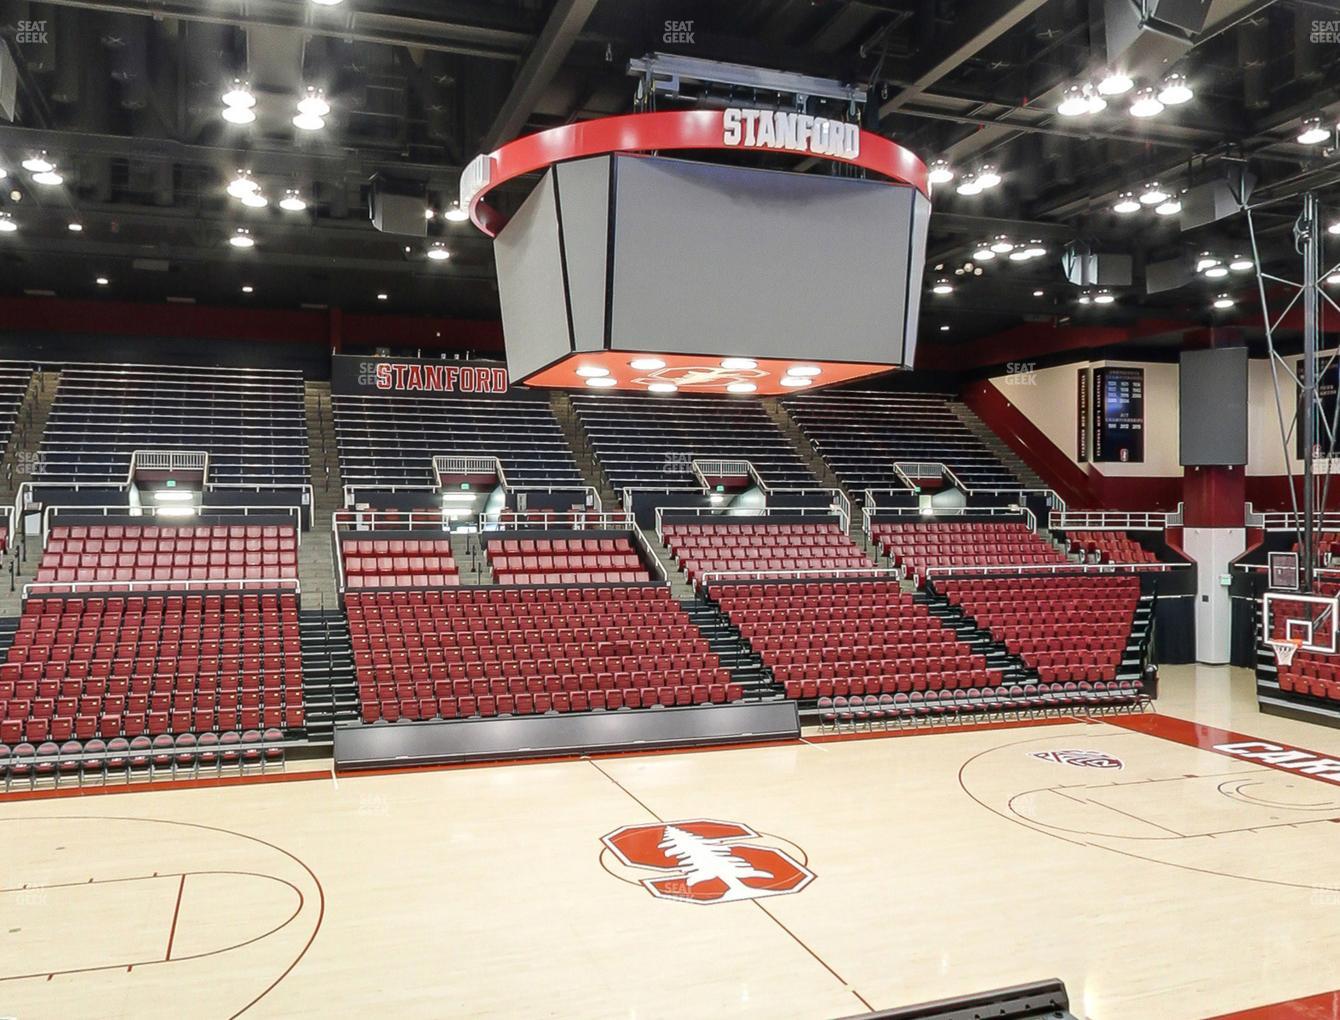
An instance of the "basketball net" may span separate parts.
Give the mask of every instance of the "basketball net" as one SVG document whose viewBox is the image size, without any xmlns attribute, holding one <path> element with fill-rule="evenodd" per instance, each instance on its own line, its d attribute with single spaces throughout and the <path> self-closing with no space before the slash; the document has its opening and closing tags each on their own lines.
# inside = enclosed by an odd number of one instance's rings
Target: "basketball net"
<svg viewBox="0 0 1340 1020">
<path fill-rule="evenodd" d="M 1303 643 L 1301 639 L 1295 638 L 1269 639 L 1268 643 L 1274 651 L 1278 665 L 1285 667 L 1290 666 L 1297 651 Z"/>
</svg>

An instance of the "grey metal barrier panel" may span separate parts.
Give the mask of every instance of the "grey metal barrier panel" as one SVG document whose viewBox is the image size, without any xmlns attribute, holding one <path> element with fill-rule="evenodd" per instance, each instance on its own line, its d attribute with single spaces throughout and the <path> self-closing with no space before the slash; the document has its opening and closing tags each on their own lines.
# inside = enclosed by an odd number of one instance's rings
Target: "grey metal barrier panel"
<svg viewBox="0 0 1340 1020">
<path fill-rule="evenodd" d="M 496 760 L 774 740 L 797 739 L 801 730 L 795 701 L 766 702 L 524 716 L 368 724 L 337 727 L 334 733 L 334 759 L 337 770 L 443 763 Z"/>
</svg>

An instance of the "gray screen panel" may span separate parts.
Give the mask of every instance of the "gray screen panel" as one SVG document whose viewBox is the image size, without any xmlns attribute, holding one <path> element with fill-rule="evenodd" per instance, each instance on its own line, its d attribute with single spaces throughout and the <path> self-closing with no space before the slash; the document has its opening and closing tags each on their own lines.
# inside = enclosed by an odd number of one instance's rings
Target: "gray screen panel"
<svg viewBox="0 0 1340 1020">
<path fill-rule="evenodd" d="M 1226 465 L 1242 465 L 1247 463 L 1248 433 L 1248 353 L 1245 347 L 1182 352 L 1179 375 L 1180 429 L 1180 463 L 1185 466 Z"/>
<path fill-rule="evenodd" d="M 509 377 L 513 382 L 533 372 L 570 350 L 569 321 L 560 255 L 557 211 L 551 174 L 547 173 L 504 229 L 498 234 L 493 247 L 497 264 L 501 314 L 506 342 Z"/>
<path fill-rule="evenodd" d="M 574 350 L 579 351 L 601 350 L 605 344 L 606 270 L 609 229 L 608 222 L 610 159 L 605 156 L 556 165 L 553 170 L 557 174 L 559 206 L 572 315 Z"/>
<path fill-rule="evenodd" d="M 784 173 L 655 158 L 619 157 L 616 162 L 616 204 L 611 341 L 619 349 L 707 354 L 738 349 L 759 357 L 814 358 L 826 350 L 839 360 L 902 364 L 910 267 L 923 261 L 913 231 L 916 189 L 870 181 Z M 840 341 L 840 357 L 824 344 Z"/>
</svg>

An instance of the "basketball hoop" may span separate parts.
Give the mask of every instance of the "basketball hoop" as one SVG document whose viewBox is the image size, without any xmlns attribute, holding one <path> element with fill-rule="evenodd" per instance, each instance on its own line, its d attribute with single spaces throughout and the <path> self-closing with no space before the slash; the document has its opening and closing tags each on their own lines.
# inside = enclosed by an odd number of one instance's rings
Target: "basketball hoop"
<svg viewBox="0 0 1340 1020">
<path fill-rule="evenodd" d="M 1290 666 L 1297 651 L 1303 643 L 1300 638 L 1289 638 L 1285 639 L 1270 639 L 1268 643 L 1274 651 L 1278 665 L 1286 668 Z"/>
</svg>

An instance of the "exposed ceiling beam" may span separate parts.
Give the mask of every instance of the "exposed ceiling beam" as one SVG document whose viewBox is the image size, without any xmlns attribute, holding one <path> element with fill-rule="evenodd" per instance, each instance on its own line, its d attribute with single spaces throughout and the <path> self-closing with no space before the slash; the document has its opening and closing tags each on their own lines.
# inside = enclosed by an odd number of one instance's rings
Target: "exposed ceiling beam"
<svg viewBox="0 0 1340 1020">
<path fill-rule="evenodd" d="M 519 133 L 535 108 L 537 102 L 566 58 L 599 0 L 556 0 L 547 20 L 516 77 L 511 90 L 485 136 L 482 145 L 484 151 L 490 151 Z"/>
<path fill-rule="evenodd" d="M 990 3 L 979 3 L 971 5 L 974 17 L 964 17 L 962 26 L 956 26 L 950 45 L 939 55 L 928 60 L 912 74 L 910 83 L 890 98 L 879 107 L 878 113 L 880 120 L 894 113 L 953 70 L 988 46 L 1025 18 L 1043 6 L 1049 0 L 1014 0 L 1008 3 L 1001 0 L 994 0 Z"/>
<path fill-rule="evenodd" d="M 300 29 L 307 34 L 339 39 L 446 52 L 489 59 L 516 60 L 533 39 L 532 33 L 514 24 L 506 25 L 498 12 L 508 10 L 501 5 L 441 4 L 433 17 L 410 17 L 371 10 L 352 11 L 272 0 L 148 0 L 44 0 L 49 5 L 108 13 L 150 17 L 156 20 L 174 19 L 246 28 Z"/>
</svg>

